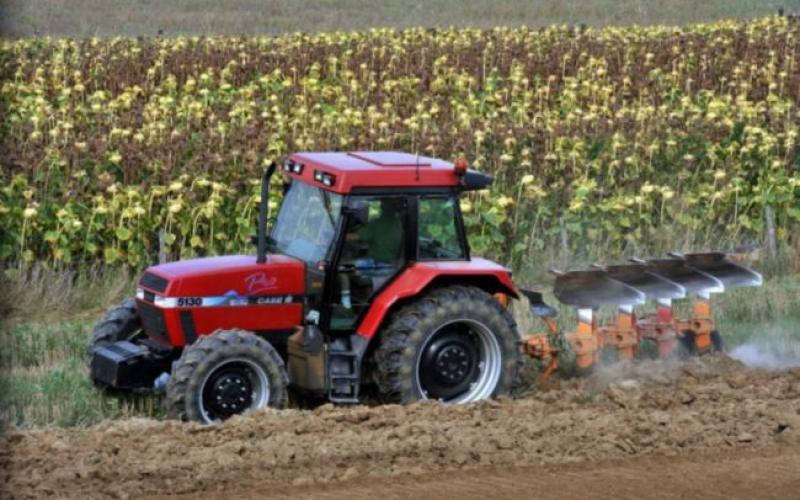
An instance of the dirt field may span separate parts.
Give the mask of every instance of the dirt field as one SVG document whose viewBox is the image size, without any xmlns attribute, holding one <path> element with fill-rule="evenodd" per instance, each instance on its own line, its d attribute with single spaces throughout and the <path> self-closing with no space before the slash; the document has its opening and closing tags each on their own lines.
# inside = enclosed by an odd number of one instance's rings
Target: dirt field
<svg viewBox="0 0 800 500">
<path fill-rule="evenodd" d="M 243 500 L 254 500 L 264 498 L 310 500 L 344 498 L 355 500 L 380 498 L 384 500 L 403 499 L 427 500 L 454 498 L 465 500 L 493 498 L 535 498 L 539 500 L 582 498 L 617 500 L 700 498 L 707 500 L 756 499 L 800 499 L 800 449 L 781 447 L 756 452 L 703 454 L 667 457 L 639 457 L 606 462 L 503 468 L 474 469 L 392 477 L 357 478 L 332 484 L 284 487 L 267 486 L 235 492 L 235 498 Z M 198 500 L 212 500 L 220 497 L 216 494 L 191 494 L 186 496 Z M 184 496 L 156 496 L 149 500 L 183 499 Z"/>
<path fill-rule="evenodd" d="M 338 408 L 324 406 L 312 411 L 264 411 L 212 427 L 140 419 L 112 422 L 85 429 L 45 429 L 9 432 L 0 445 L 3 492 L 14 498 L 67 497 L 123 497 L 172 494 L 205 494 L 209 499 L 223 492 L 254 499 L 265 494 L 312 498 L 341 496 L 436 497 L 445 492 L 476 499 L 481 492 L 507 496 L 533 491 L 546 497 L 563 498 L 592 492 L 592 497 L 637 498 L 650 496 L 725 498 L 740 496 L 791 498 L 800 494 L 800 369 L 779 372 L 751 371 L 724 356 L 678 364 L 657 362 L 600 372 L 587 379 L 560 381 L 514 400 L 492 401 L 466 407 L 446 407 L 432 403 L 405 406 Z"/>
</svg>

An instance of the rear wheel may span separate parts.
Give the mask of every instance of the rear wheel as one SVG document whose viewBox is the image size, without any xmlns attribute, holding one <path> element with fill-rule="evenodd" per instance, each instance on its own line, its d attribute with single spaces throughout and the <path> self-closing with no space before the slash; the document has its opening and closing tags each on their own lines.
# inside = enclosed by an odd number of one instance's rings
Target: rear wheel
<svg viewBox="0 0 800 500">
<path fill-rule="evenodd" d="M 239 330 L 223 330 L 200 339 L 192 345 L 185 348 L 180 358 L 173 366 L 172 375 L 166 391 L 166 401 L 167 413 L 174 418 L 210 423 L 225 420 L 231 416 L 262 407 L 286 408 L 288 400 L 288 375 L 283 362 L 276 350 L 268 342 L 252 333 Z"/>
<path fill-rule="evenodd" d="M 406 403 L 427 399 L 434 399 L 449 403 L 466 403 L 510 393 L 519 383 L 522 363 L 518 345 L 520 341 L 513 318 L 491 295 L 477 288 L 462 286 L 454 286 L 435 290 L 426 296 L 398 311 L 383 332 L 375 357 L 374 378 L 382 398 L 388 401 Z"/>
</svg>

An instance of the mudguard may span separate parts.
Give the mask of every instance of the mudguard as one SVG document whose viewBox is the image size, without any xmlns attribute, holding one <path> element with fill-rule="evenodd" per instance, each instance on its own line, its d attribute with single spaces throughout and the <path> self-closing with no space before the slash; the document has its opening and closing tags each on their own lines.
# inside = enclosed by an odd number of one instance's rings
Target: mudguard
<svg viewBox="0 0 800 500">
<path fill-rule="evenodd" d="M 477 285 L 492 293 L 501 292 L 518 299 L 518 294 L 512 281 L 510 272 L 501 265 L 482 258 L 474 258 L 469 261 L 453 261 L 415 262 L 407 268 L 375 297 L 368 311 L 356 329 L 359 336 L 370 339 L 377 333 L 393 306 L 403 299 L 419 295 L 426 288 L 438 280 L 444 279 L 453 284 Z"/>
</svg>

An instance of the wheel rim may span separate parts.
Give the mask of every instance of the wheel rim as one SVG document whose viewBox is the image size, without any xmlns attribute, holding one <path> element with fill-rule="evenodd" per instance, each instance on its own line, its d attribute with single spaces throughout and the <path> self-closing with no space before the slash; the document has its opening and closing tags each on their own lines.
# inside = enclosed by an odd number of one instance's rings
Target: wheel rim
<svg viewBox="0 0 800 500">
<path fill-rule="evenodd" d="M 222 361 L 209 370 L 200 387 L 200 414 L 205 423 L 223 420 L 246 411 L 263 407 L 268 405 L 270 395 L 269 380 L 264 368 L 248 358 L 238 357 Z"/>
<path fill-rule="evenodd" d="M 499 381 L 502 371 L 502 354 L 499 341 L 492 331 L 484 324 L 470 319 L 458 319 L 446 323 L 438 328 L 425 342 L 420 349 L 416 364 L 416 376 L 418 392 L 423 399 L 436 399 L 448 403 L 458 404 L 476 401 L 491 397 Z"/>
</svg>

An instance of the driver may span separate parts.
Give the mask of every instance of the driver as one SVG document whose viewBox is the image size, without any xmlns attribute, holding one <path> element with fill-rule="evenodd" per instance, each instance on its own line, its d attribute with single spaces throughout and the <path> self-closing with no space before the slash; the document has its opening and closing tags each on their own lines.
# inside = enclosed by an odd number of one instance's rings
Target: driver
<svg viewBox="0 0 800 500">
<path fill-rule="evenodd" d="M 380 200 L 380 212 L 378 217 L 369 219 L 363 226 L 347 234 L 343 254 L 342 262 L 352 263 L 359 258 L 366 258 L 374 261 L 377 267 L 381 264 L 392 267 L 401 259 L 404 245 L 403 233 L 404 235 L 403 217 L 405 213 L 405 200 L 401 198 L 385 198 Z M 339 273 L 339 279 L 341 291 L 341 304 L 349 310 L 352 306 L 350 294 L 350 283 L 351 279 L 348 272 Z"/>
<path fill-rule="evenodd" d="M 405 209 L 404 198 L 386 198 L 381 200 L 380 213 L 378 217 L 369 221 L 355 232 L 348 235 L 348 240 L 360 243 L 362 248 L 367 248 L 367 257 L 381 263 L 392 265 L 400 259 L 402 251 L 403 230 L 402 219 Z"/>
</svg>

